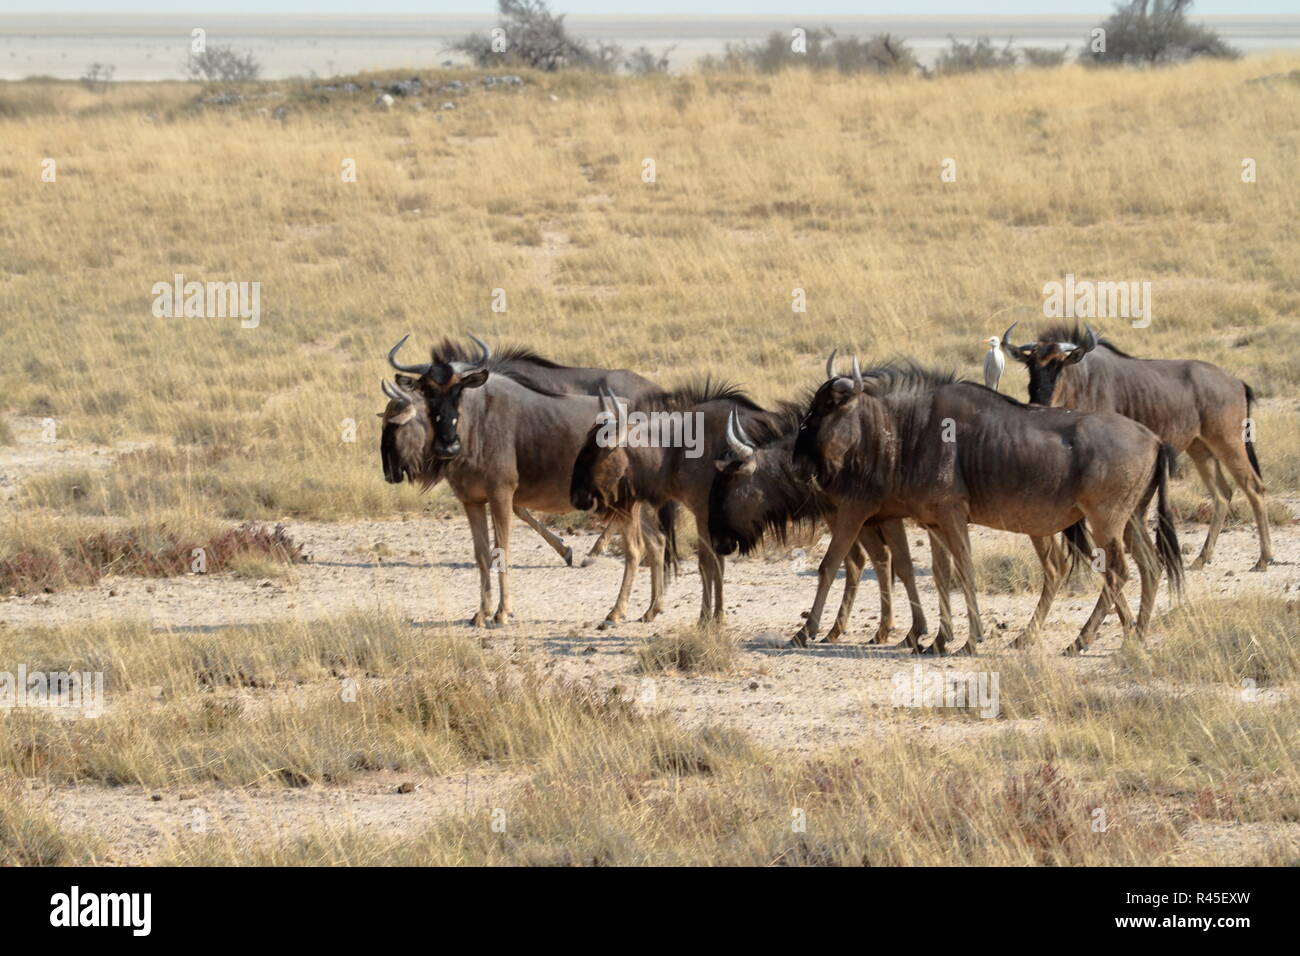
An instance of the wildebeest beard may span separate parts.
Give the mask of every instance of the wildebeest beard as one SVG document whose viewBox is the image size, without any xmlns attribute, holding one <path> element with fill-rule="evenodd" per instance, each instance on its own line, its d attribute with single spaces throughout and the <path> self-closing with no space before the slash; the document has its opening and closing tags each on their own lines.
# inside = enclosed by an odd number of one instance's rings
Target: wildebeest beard
<svg viewBox="0 0 1300 956">
<path fill-rule="evenodd" d="M 817 525 L 828 504 L 825 494 L 796 470 L 792 457 L 795 435 L 787 435 L 762 449 L 771 453 L 763 455 L 753 474 L 744 476 L 733 466 L 719 472 L 711 484 L 708 510 L 710 538 L 716 548 L 724 555 L 737 548 L 743 556 L 751 553 L 768 537 L 784 545 L 793 531 Z M 736 514 L 740 507 L 727 507 L 740 482 L 751 483 L 750 491 L 756 502 L 744 516 Z"/>
</svg>

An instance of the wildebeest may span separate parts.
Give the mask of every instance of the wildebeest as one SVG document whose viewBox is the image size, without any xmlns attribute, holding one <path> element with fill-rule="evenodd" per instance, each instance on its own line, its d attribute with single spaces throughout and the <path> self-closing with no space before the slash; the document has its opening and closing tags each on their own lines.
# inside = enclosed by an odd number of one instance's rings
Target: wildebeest
<svg viewBox="0 0 1300 956">
<path fill-rule="evenodd" d="M 779 437 L 765 445 L 756 444 L 733 414 L 727 425 L 728 452 L 714 462 L 718 470 L 710 492 L 709 525 L 712 548 L 724 557 L 737 550 L 748 555 L 768 533 L 783 541 L 790 528 L 801 524 L 833 523 L 834 505 L 822 490 L 795 469 L 792 456 L 798 423 L 795 419 Z M 879 586 L 881 606 L 880 622 L 871 643 L 888 642 L 893 626 L 892 584 L 895 574 L 903 581 L 911 606 L 911 626 L 905 641 L 914 649 L 927 628 L 916 585 L 903 521 L 892 520 L 865 523 L 845 559 L 845 588 L 838 615 L 824 640 L 833 643 L 845 632 L 864 565 L 869 558 Z"/>
<path fill-rule="evenodd" d="M 547 390 L 563 394 L 597 395 L 601 388 L 616 388 L 635 398 L 658 389 L 654 383 L 628 370 L 565 366 L 546 359 L 532 351 L 521 347 L 506 347 L 494 355 L 482 340 L 470 333 L 479 353 L 473 356 L 447 339 L 434 351 L 437 361 L 468 363 L 491 361 L 494 368 L 505 374 L 516 372 Z M 516 508 L 514 513 L 532 527 L 571 566 L 574 562 L 573 549 L 524 508 Z M 390 444 L 396 445 L 399 437 L 406 434 L 405 443 L 432 449 L 414 427 L 392 431 Z M 421 482 L 427 487 L 440 479 L 439 461 L 432 457 L 423 465 Z M 610 533 L 607 527 L 597 539 L 581 565 L 587 567 L 604 550 Z M 389 353 L 389 362 L 399 369 L 423 375 L 428 366 L 400 366 L 393 358 L 409 336 L 404 336 Z M 399 374 L 395 379 L 399 389 L 408 392 L 417 391 L 416 379 Z M 396 472 L 389 480 L 400 483 L 403 476 Z M 402 415 L 415 416 L 415 409 L 408 409 Z M 390 458 L 385 456 L 386 476 Z"/>
<path fill-rule="evenodd" d="M 508 623 L 511 613 L 509 582 L 511 513 L 519 506 L 555 514 L 572 510 L 568 499 L 570 466 L 599 410 L 599 398 L 557 393 L 494 358 L 485 345 L 476 360 L 449 359 L 445 350 L 435 350 L 429 365 L 399 366 L 394 355 L 404 339 L 389 354 L 390 363 L 403 372 L 416 374 L 411 395 L 385 389 L 390 398 L 381 445 L 386 478 L 396 481 L 408 476 L 427 484 L 444 477 L 464 507 L 469 520 L 480 577 L 480 606 L 472 621 L 480 627 L 489 621 L 492 570 L 498 571 L 499 603 L 490 620 L 496 624 Z M 650 616 L 662 607 L 663 540 L 652 521 L 642 522 L 640 509 L 620 519 L 626 545 L 624 585 L 610 617 L 621 618 L 644 545 L 651 550 L 652 598 Z M 496 553 L 489 548 L 488 512 L 495 532 Z"/>
<path fill-rule="evenodd" d="M 615 416 L 691 416 L 693 434 L 700 442 L 694 450 L 674 444 L 627 441 L 607 442 L 602 435 L 602 426 L 592 427 L 572 469 L 571 502 L 579 511 L 603 507 L 614 501 L 639 501 L 658 509 L 677 501 L 693 515 L 697 531 L 697 552 L 702 584 L 701 622 L 719 622 L 723 619 L 722 588 L 724 561 L 711 547 L 708 531 L 709 496 L 715 469 L 713 462 L 726 448 L 725 428 L 728 418 L 734 409 L 749 431 L 767 437 L 774 435 L 779 414 L 766 411 L 734 385 L 707 381 L 649 395 L 634 403 L 620 402 L 622 412 L 609 397 L 605 411 Z"/>
<path fill-rule="evenodd" d="M 1192 569 L 1209 564 L 1234 490 L 1223 474 L 1225 467 L 1244 492 L 1254 513 L 1260 544 L 1260 558 L 1252 570 L 1263 571 L 1273 558 L 1263 480 L 1253 441 L 1247 439 L 1254 396 L 1250 386 L 1211 363 L 1195 360 L 1140 359 L 1127 354 L 1089 329 L 1056 326 L 1043 331 L 1035 343 L 1016 345 L 1009 340 L 1014 324 L 1001 337 L 1004 350 L 1029 370 L 1029 402 L 1090 411 L 1113 411 L 1143 423 L 1177 452 L 1187 451 L 1212 498 L 1213 511 L 1206 539 Z"/>
<path fill-rule="evenodd" d="M 881 366 L 863 374 L 854 358 L 852 377 L 834 376 L 817 389 L 793 447 L 795 464 L 816 478 L 836 506 L 831 544 L 819 569 L 819 585 L 813 607 L 794 641 L 802 644 L 816 635 L 830 583 L 868 518 L 913 518 L 929 531 L 942 621 L 932 651 L 943 653 L 953 638 L 948 592 L 951 558 L 965 600 L 971 635 L 963 648 L 971 653 L 981 634 L 967 523 L 1030 535 L 1040 556 L 1052 554 L 1054 535 L 1069 529 L 1078 543 L 1081 519 L 1105 558 L 1104 581 L 1096 606 L 1070 650 L 1087 648 L 1110 607 L 1114 605 L 1127 637 L 1134 627 L 1121 590 L 1128 575 L 1121 538 L 1127 537 L 1143 581 L 1137 632 L 1141 635 L 1150 616 L 1161 564 L 1175 585 L 1181 580 L 1181 560 L 1167 498 L 1167 471 L 1172 454 L 1146 426 L 1113 412 L 1089 413 L 1024 405 L 979 385 L 912 366 Z M 1032 636 L 1045 618 L 1065 572 L 1055 573 L 1056 562 L 1044 560 L 1044 588 L 1025 637 Z M 1159 494 L 1158 562 L 1142 520 L 1151 497 Z"/>
</svg>

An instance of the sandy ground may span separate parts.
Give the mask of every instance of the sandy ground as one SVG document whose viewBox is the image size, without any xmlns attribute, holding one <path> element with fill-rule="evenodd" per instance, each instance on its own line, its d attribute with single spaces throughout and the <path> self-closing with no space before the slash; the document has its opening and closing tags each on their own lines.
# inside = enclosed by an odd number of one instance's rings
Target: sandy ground
<svg viewBox="0 0 1300 956">
<path fill-rule="evenodd" d="M 511 569 L 515 620 L 503 628 L 472 630 L 467 620 L 476 603 L 477 575 L 463 515 L 338 523 L 287 522 L 290 533 L 312 557 L 286 580 L 242 580 L 226 575 L 194 575 L 165 579 L 107 578 L 91 588 L 0 600 L 0 627 L 64 623 L 108 617 L 146 619 L 157 629 L 205 630 L 280 619 L 321 620 L 353 609 L 390 611 L 432 632 L 476 633 L 493 650 L 548 660 L 561 675 L 605 689 L 616 687 L 688 725 L 720 724 L 743 729 L 764 746 L 807 753 L 904 727 L 943 747 L 958 747 L 977 735 L 1007 730 L 1006 720 L 950 720 L 890 705 L 895 675 L 909 672 L 916 660 L 900 649 L 866 645 L 880 614 L 874 579 L 863 581 L 847 643 L 794 649 L 784 646 L 813 597 L 822 543 L 802 558 L 742 559 L 727 562 L 728 627 L 743 647 L 737 667 L 729 675 L 637 675 L 633 656 L 640 641 L 695 622 L 701 583 L 693 556 L 683 558 L 681 577 L 670 586 L 665 614 L 651 624 L 632 621 L 599 631 L 621 577 L 621 558 L 607 554 L 589 568 L 568 568 L 540 538 L 516 521 Z M 256 791 L 209 789 L 158 792 L 90 786 L 39 791 L 53 812 L 70 826 L 88 826 L 107 843 L 110 862 L 143 862 L 199 821 L 214 833 L 290 836 L 318 823 L 352 823 L 379 831 L 419 826 L 429 815 L 485 803 L 510 788 L 507 774 L 486 772 L 443 778 L 370 774 L 348 786 Z M 1300 530 L 1293 526 L 1273 529 L 1278 564 L 1263 573 L 1247 572 L 1258 553 L 1253 527 L 1225 528 L 1212 567 L 1187 574 L 1191 601 L 1254 591 L 1300 593 Z M 963 670 L 993 669 L 1028 616 L 1037 596 L 981 594 L 982 616 L 989 636 L 977 658 L 927 659 L 926 666 Z M 1041 640 L 1050 649 L 1065 648 L 1090 610 L 1095 593 L 1062 593 Z M 87 453 L 50 448 L 32 453 L 27 441 L 4 453 L 0 471 L 25 477 L 72 460 L 84 466 Z M 931 635 L 937 623 L 937 602 L 921 531 L 910 533 Z M 1088 653 L 1071 666 L 1105 672 L 1121 638 L 1113 618 Z M 642 570 L 628 610 L 634 618 L 648 603 L 649 575 Z M 895 635 L 900 639 L 910 620 L 905 594 L 896 588 Z M 1181 528 L 1184 550 L 1199 549 L 1204 526 Z M 971 533 L 976 552 L 1002 534 L 976 528 Z M 595 535 L 570 535 L 568 541 L 580 555 L 593 544 Z M 966 632 L 960 596 L 953 595 L 959 636 Z M 1216 828 L 1203 828 L 1207 848 L 1223 838 Z M 828 628 L 839 598 L 833 589 L 823 629 Z M 1162 588 L 1156 613 L 1169 606 Z M 1287 504 L 1300 514 L 1300 499 Z"/>
</svg>

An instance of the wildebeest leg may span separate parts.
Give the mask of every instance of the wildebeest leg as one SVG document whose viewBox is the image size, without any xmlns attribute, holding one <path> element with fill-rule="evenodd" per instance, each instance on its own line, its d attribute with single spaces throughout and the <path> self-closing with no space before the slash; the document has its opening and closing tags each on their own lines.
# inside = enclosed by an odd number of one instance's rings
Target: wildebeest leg
<svg viewBox="0 0 1300 956">
<path fill-rule="evenodd" d="M 513 510 L 513 489 L 507 489 L 493 494 L 489 501 L 496 547 L 492 554 L 492 558 L 498 569 L 498 606 L 492 620 L 495 625 L 503 625 L 508 623 L 511 615 L 511 605 L 509 589 L 510 535 Z"/>
<path fill-rule="evenodd" d="M 653 621 L 663 609 L 666 550 L 666 540 L 656 520 L 652 520 L 646 508 L 642 515 L 642 533 L 651 573 L 651 604 L 640 619 L 643 623 Z"/>
<path fill-rule="evenodd" d="M 916 585 L 913 566 L 907 541 L 906 529 L 901 519 L 881 523 L 880 529 L 891 556 L 891 560 L 896 574 L 901 580 L 906 590 L 911 608 L 911 627 L 905 639 L 907 644 L 915 650 L 919 645 L 919 637 L 925 634 L 927 630 L 926 620 Z"/>
<path fill-rule="evenodd" d="M 951 560 L 947 548 L 931 529 L 926 528 L 932 553 L 932 570 L 939 601 L 940 623 L 935 639 L 929 647 L 924 649 L 914 647 L 914 653 L 942 655 L 947 652 L 948 645 L 953 639 L 951 612 Z"/>
<path fill-rule="evenodd" d="M 1199 570 L 1211 562 L 1215 545 L 1227 514 L 1231 489 L 1226 498 L 1221 491 L 1221 473 L 1218 473 L 1218 466 L 1208 448 L 1200 439 L 1195 439 L 1186 450 L 1210 495 L 1213 509 L 1208 532 L 1200 553 L 1190 566 L 1190 570 Z"/>
<path fill-rule="evenodd" d="M 962 590 L 969 623 L 969 637 L 958 653 L 975 654 L 975 644 L 983 641 L 982 625 L 980 621 L 973 563 L 969 539 L 968 525 L 964 514 L 953 512 L 946 515 L 937 531 L 949 549 L 958 582 Z"/>
<path fill-rule="evenodd" d="M 639 502 L 631 505 L 626 519 L 621 521 L 621 529 L 624 541 L 624 572 L 615 604 L 598 629 L 602 629 L 621 622 L 625 616 L 627 603 L 641 559 L 642 551 L 641 516 L 641 506 Z"/>
<path fill-rule="evenodd" d="M 1018 648 L 1026 647 L 1034 643 L 1046 619 L 1061 584 L 1068 574 L 1069 562 L 1068 553 L 1055 536 L 1029 536 L 1038 557 L 1043 571 L 1043 585 L 1039 600 L 1029 623 L 1019 636 L 1012 642 L 1012 646 Z"/>
<path fill-rule="evenodd" d="M 712 623 L 723 624 L 724 615 L 722 607 L 722 577 L 724 568 L 721 557 L 711 547 L 708 528 L 708 517 L 706 511 L 703 515 L 695 513 L 694 517 L 697 533 L 697 558 L 701 575 L 702 599 L 699 623 L 705 625 Z"/>
<path fill-rule="evenodd" d="M 1144 639 L 1147 625 L 1154 607 L 1161 571 L 1155 546 L 1145 526 L 1145 505 L 1130 518 L 1125 530 L 1125 542 L 1138 568 L 1141 588 L 1139 610 L 1135 625 L 1136 636 L 1140 640 Z"/>
<path fill-rule="evenodd" d="M 569 566 L 573 566 L 573 549 L 565 544 L 563 539 L 548 528 L 526 509 L 517 506 L 513 508 L 514 515 L 526 523 L 546 541 L 565 561 Z"/>
<path fill-rule="evenodd" d="M 603 553 L 607 545 L 609 539 L 613 532 L 612 526 L 607 524 L 586 556 L 581 563 L 581 567 L 587 567 L 594 563 L 595 559 Z"/>
<path fill-rule="evenodd" d="M 1092 529 L 1095 546 L 1104 551 L 1105 563 L 1103 585 L 1092 613 L 1077 638 L 1064 652 L 1068 657 L 1080 653 L 1092 643 L 1109 609 L 1113 606 L 1116 610 L 1127 638 L 1132 630 L 1132 619 L 1122 593 L 1123 584 L 1127 579 L 1127 570 L 1121 543 L 1109 528 L 1100 528 L 1089 516 L 1089 524 Z"/>
<path fill-rule="evenodd" d="M 1254 513 L 1260 542 L 1260 558 L 1251 570 L 1262 571 L 1274 560 L 1266 505 L 1265 488 L 1262 481 L 1255 472 L 1248 457 L 1244 442 L 1237 440 L 1230 442 L 1207 437 L 1205 440 L 1211 451 L 1244 492 Z"/>
<path fill-rule="evenodd" d="M 480 608 L 470 621 L 475 628 L 485 626 L 491 611 L 491 581 L 492 559 L 488 527 L 486 505 L 482 503 L 465 503 L 464 505 L 472 536 L 475 559 L 479 571 L 480 581 Z"/>
<path fill-rule="evenodd" d="M 875 531 L 864 526 L 862 533 L 850 549 L 844 563 L 846 579 L 842 599 L 835 621 L 824 639 L 825 643 L 836 643 L 847 629 L 859 582 L 869 554 L 868 550 L 864 548 L 863 541 L 870 531 Z M 888 617 L 892 625 L 892 615 L 887 602 L 882 596 L 882 625 Z M 872 561 L 877 577 L 883 572 L 873 556 Z"/>
<path fill-rule="evenodd" d="M 818 587 L 813 606 L 806 616 L 805 622 L 792 638 L 792 643 L 798 646 L 804 646 L 810 641 L 815 639 L 830 588 L 838 572 L 858 538 L 863 522 L 869 517 L 871 512 L 859 506 L 847 506 L 838 508 L 832 522 L 832 536 L 828 549 L 819 566 Z"/>
</svg>

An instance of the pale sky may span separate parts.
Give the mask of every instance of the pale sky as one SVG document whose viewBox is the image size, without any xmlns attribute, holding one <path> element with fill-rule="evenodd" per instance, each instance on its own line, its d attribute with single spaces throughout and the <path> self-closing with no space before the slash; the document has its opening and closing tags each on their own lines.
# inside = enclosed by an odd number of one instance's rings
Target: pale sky
<svg viewBox="0 0 1300 956">
<path fill-rule="evenodd" d="M 1113 7 L 1113 0 L 552 0 L 552 10 L 577 14 L 703 15 L 770 16 L 787 14 L 804 18 L 820 15 L 973 15 L 992 14 L 1025 15 L 1107 15 Z M 245 0 L 0 0 L 0 13 L 213 13 L 252 14 L 292 13 L 307 14 L 374 14 L 493 13 L 497 7 L 493 0 Z M 1300 0 L 1200 0 L 1194 5 L 1193 15 L 1255 15 L 1300 14 Z"/>
</svg>

